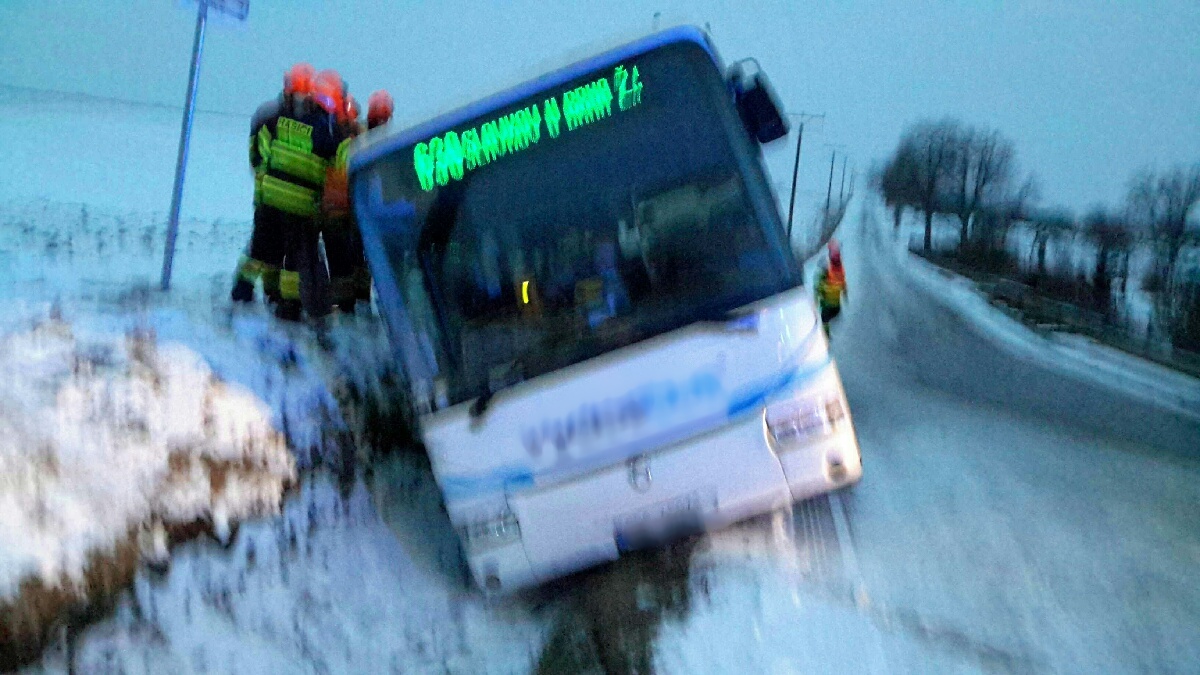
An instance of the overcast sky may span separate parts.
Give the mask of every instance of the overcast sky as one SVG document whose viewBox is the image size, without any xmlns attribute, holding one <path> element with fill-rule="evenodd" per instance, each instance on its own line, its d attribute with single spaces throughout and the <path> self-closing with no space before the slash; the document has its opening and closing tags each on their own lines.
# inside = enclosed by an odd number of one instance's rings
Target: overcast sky
<svg viewBox="0 0 1200 675">
<path fill-rule="evenodd" d="M 542 64 L 613 36 L 651 28 L 654 12 L 661 11 L 663 25 L 680 21 L 708 24 L 724 60 L 756 56 L 790 109 L 827 113 L 827 124 L 805 133 L 801 186 L 805 202 L 823 201 L 831 143 L 840 145 L 860 169 L 891 151 L 905 125 L 920 118 L 949 116 L 998 129 L 1015 141 L 1022 167 L 1038 175 L 1046 204 L 1083 210 L 1094 204 L 1120 202 L 1131 174 L 1140 167 L 1200 161 L 1200 3 L 1196 0 L 923 2 L 915 0 L 821 2 L 677 0 L 611 2 L 335 0 L 252 0 L 248 23 L 210 22 L 200 85 L 200 107 L 247 115 L 279 88 L 282 70 L 298 59 L 339 69 L 361 100 L 374 88 L 387 87 L 396 95 L 399 115 L 406 118 L 445 108 L 513 82 Z M 0 83 L 106 95 L 179 106 L 184 96 L 195 16 L 192 6 L 178 0 L 5 0 L 0 3 Z M 768 161 L 781 189 L 789 181 L 794 140 L 787 146 L 768 150 Z"/>
</svg>

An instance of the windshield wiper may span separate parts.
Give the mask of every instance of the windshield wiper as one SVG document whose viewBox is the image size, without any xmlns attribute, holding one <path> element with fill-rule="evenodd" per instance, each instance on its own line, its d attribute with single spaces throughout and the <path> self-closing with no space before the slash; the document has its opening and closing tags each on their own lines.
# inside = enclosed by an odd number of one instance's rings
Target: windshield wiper
<svg viewBox="0 0 1200 675">
<path fill-rule="evenodd" d="M 747 332 L 753 332 L 758 329 L 758 312 L 746 312 L 738 310 L 706 311 L 697 317 L 696 324 L 718 327 L 728 331 Z"/>
<path fill-rule="evenodd" d="M 520 352 L 505 364 L 507 370 L 504 383 L 498 386 L 493 386 L 490 376 L 477 395 L 469 410 L 470 419 L 475 422 L 485 414 L 492 398 L 498 393 L 525 380 L 527 376 L 526 369 L 530 358 L 546 350 L 554 350 L 566 342 L 562 333 L 553 333 Z M 514 378 L 514 374 L 520 374 Z"/>
</svg>

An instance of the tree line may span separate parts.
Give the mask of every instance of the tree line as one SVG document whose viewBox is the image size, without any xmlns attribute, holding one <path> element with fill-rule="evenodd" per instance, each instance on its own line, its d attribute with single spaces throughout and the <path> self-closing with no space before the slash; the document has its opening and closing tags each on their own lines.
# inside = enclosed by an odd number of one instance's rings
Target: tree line
<svg viewBox="0 0 1200 675">
<path fill-rule="evenodd" d="M 1033 176 L 1020 177 L 1013 142 L 994 129 L 978 128 L 950 119 L 919 121 L 906 129 L 895 150 L 871 178 L 893 216 L 894 226 L 898 229 L 906 209 L 921 213 L 924 222 L 923 251 L 931 253 L 934 215 L 957 218 L 960 234 L 956 255 L 960 261 L 984 267 L 1002 266 L 1006 261 L 1006 242 L 1009 229 L 1017 222 L 1033 229 L 1034 282 L 1047 278 L 1046 249 L 1051 238 L 1081 235 L 1090 240 L 1098 253 L 1088 282 L 1093 308 L 1105 311 L 1112 307 L 1112 283 L 1116 282 L 1124 292 L 1130 252 L 1136 242 L 1147 242 L 1153 252 L 1153 267 L 1141 285 L 1152 296 L 1159 319 L 1177 345 L 1200 351 L 1200 264 L 1184 264 L 1190 253 L 1200 257 L 1200 230 L 1194 217 L 1200 200 L 1200 162 L 1160 170 L 1144 169 L 1132 178 L 1123 202 L 1115 207 L 1094 207 L 1077 219 L 1068 208 L 1038 208 L 1039 191 Z"/>
</svg>

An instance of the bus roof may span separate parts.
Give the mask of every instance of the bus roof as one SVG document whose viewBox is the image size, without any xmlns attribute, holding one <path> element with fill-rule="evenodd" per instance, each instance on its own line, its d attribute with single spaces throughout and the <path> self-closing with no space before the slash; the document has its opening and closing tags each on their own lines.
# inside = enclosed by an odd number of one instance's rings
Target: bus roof
<svg viewBox="0 0 1200 675">
<path fill-rule="evenodd" d="M 368 133 L 351 157 L 349 169 L 352 173 L 390 153 L 440 134 L 468 121 L 513 104 L 539 92 L 556 87 L 593 72 L 672 43 L 691 42 L 700 46 L 719 64 L 719 60 L 706 33 L 697 27 L 684 25 L 665 29 L 545 74 L 428 120 L 416 125 L 383 134 Z"/>
</svg>

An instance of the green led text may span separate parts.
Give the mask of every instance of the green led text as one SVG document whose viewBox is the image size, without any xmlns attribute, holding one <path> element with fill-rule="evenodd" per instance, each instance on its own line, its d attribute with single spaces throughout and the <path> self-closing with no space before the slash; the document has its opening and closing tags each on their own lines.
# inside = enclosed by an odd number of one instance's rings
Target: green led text
<svg viewBox="0 0 1200 675">
<path fill-rule="evenodd" d="M 636 66 L 630 71 L 620 65 L 615 68 L 612 78 L 603 77 L 544 100 L 541 106 L 534 104 L 460 133 L 451 130 L 414 147 L 413 166 L 422 190 L 429 191 L 438 186 L 445 186 L 452 180 L 462 180 L 465 175 L 500 158 L 526 149 L 540 141 L 543 121 L 550 139 L 560 138 L 564 121 L 568 132 L 612 116 L 614 98 L 619 111 L 625 111 L 640 104 L 643 85 Z"/>
</svg>

